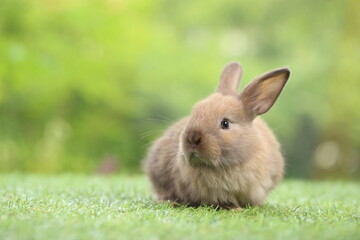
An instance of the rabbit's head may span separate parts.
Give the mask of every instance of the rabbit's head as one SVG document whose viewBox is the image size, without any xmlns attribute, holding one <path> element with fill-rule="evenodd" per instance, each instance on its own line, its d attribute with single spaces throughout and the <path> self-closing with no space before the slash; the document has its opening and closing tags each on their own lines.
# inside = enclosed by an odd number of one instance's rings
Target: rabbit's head
<svg viewBox="0 0 360 240">
<path fill-rule="evenodd" d="M 253 122 L 256 117 L 268 111 L 277 99 L 288 79 L 290 74 L 289 69 L 285 68 L 277 69 L 264 74 L 256 78 L 240 93 L 236 93 L 242 73 L 242 67 L 237 63 L 230 63 L 224 69 L 220 77 L 220 81 L 218 86 L 216 92 L 207 98 L 199 102 L 194 106 L 188 123 L 181 135 L 180 146 L 182 158 L 194 167 L 223 168 L 229 167 L 240 162 L 244 161 L 261 150 L 261 146 L 263 146 L 261 135 L 263 129 L 259 129 Z"/>
</svg>

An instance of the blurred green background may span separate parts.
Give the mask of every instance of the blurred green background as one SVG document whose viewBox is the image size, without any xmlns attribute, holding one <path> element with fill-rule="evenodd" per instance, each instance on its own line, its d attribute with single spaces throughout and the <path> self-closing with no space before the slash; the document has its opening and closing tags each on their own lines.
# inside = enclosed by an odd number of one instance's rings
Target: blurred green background
<svg viewBox="0 0 360 240">
<path fill-rule="evenodd" d="M 66 172 L 104 173 L 111 172 L 140 172 L 140 162 L 151 142 L 170 124 L 190 112 L 192 104 L 212 93 L 216 87 L 220 71 L 229 61 L 238 61 L 243 65 L 244 71 L 241 88 L 257 75 L 274 68 L 286 66 L 292 70 L 291 78 L 274 107 L 264 116 L 282 143 L 287 162 L 287 176 L 310 178 L 358 178 L 360 174 L 360 41 L 360 2 L 355 0 L 312 1 L 288 0 L 263 1 L 257 0 L 200 1 L 150 0 L 0 0 L 0 172 L 15 171 L 51 173 Z"/>
</svg>

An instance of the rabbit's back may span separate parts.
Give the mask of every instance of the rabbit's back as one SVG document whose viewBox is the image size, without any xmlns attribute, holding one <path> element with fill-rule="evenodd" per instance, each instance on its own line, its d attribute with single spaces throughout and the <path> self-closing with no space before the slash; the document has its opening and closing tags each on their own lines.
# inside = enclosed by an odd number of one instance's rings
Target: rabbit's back
<svg viewBox="0 0 360 240">
<path fill-rule="evenodd" d="M 259 117 L 253 122 L 255 128 L 258 129 L 259 134 L 261 139 L 261 144 L 259 144 L 259 157 L 261 160 L 261 162 L 258 162 L 257 165 L 262 164 L 267 167 L 264 170 L 264 174 L 269 174 L 273 183 L 270 189 L 271 190 L 278 182 L 282 180 L 284 174 L 284 170 L 285 162 L 281 150 L 281 146 L 272 130 L 268 126 L 266 122 Z"/>
</svg>

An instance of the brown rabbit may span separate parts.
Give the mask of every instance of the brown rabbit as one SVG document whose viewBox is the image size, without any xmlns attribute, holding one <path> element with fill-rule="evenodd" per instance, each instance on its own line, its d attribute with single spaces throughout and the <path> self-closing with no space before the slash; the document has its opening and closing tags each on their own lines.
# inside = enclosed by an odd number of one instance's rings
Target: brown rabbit
<svg viewBox="0 0 360 240">
<path fill-rule="evenodd" d="M 267 195 L 283 177 L 284 169 L 284 160 L 281 153 L 280 146 L 273 133 L 262 119 L 258 116 L 268 111 L 279 96 L 290 75 L 290 71 L 286 68 L 276 69 L 256 78 L 239 94 L 236 92 L 242 72 L 241 66 L 237 63 L 230 63 L 224 69 L 221 75 L 219 84 L 215 93 L 195 105 L 190 116 L 182 119 L 167 130 L 164 135 L 155 141 L 144 162 L 144 168 L 150 179 L 159 201 L 170 201 L 191 206 L 208 205 L 229 209 L 244 207 L 248 205 L 262 205 Z"/>
</svg>

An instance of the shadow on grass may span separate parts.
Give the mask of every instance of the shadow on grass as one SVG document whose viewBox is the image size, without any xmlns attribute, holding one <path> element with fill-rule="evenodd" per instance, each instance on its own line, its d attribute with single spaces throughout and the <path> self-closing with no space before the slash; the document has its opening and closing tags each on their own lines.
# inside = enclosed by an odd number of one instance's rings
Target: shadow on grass
<svg viewBox="0 0 360 240">
<path fill-rule="evenodd" d="M 249 206 L 237 211 L 223 209 L 216 206 L 208 206 L 204 205 L 198 206 L 189 206 L 176 204 L 176 206 L 170 202 L 158 203 L 150 197 L 148 198 L 143 198 L 136 203 L 137 207 L 128 209 L 128 211 L 140 210 L 165 211 L 173 211 L 176 213 L 188 212 L 199 213 L 203 213 L 216 215 L 220 214 L 224 216 L 246 218 L 250 218 L 254 220 L 264 220 L 268 221 L 271 219 L 286 222 L 307 223 L 328 222 L 326 223 L 341 222 L 344 224 L 351 222 L 358 222 L 360 219 L 360 214 L 348 208 L 349 211 L 344 211 L 344 207 L 335 205 L 328 207 L 313 206 L 306 204 L 293 207 L 282 204 L 266 204 L 262 206 Z"/>
</svg>

